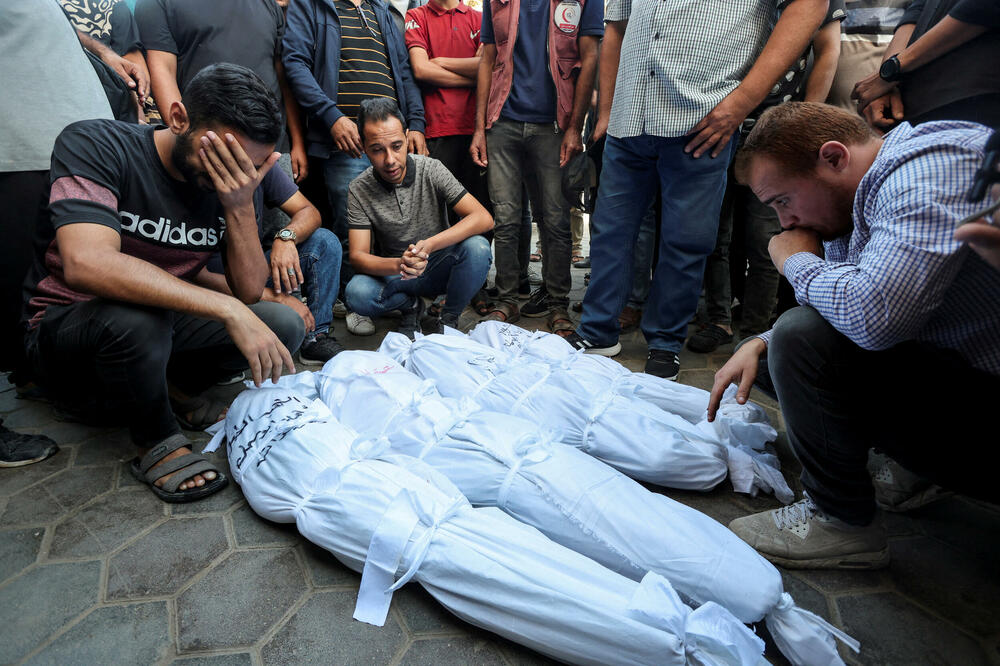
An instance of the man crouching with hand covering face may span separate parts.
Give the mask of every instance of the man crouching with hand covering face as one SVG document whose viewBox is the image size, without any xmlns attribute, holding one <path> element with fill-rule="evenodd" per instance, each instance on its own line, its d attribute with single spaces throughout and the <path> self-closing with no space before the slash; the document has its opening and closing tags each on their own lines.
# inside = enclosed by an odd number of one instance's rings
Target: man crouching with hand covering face
<svg viewBox="0 0 1000 666">
<path fill-rule="evenodd" d="M 783 314 L 769 332 L 745 341 L 716 375 L 708 411 L 713 419 L 723 391 L 732 381 L 739 385 L 738 401 L 745 402 L 754 383 L 779 399 L 792 447 L 802 465 L 803 500 L 790 506 L 734 520 L 729 527 L 768 559 L 785 566 L 804 568 L 872 568 L 887 565 L 890 556 L 877 502 L 888 509 L 909 510 L 941 495 L 939 485 L 995 501 L 998 454 L 987 427 L 974 412 L 1000 397 L 1000 274 L 953 236 L 957 224 L 979 206 L 965 200 L 991 130 L 978 124 L 951 121 L 903 124 L 879 139 L 855 114 L 822 104 L 788 103 L 765 112 L 736 158 L 737 176 L 778 213 L 783 231 L 771 240 L 769 250 L 776 267 L 791 282 L 800 306 Z M 880 450 L 875 464 L 867 463 L 872 446 Z"/>
<path fill-rule="evenodd" d="M 27 353 L 35 377 L 56 399 L 77 414 L 127 423 L 140 455 L 132 462 L 132 471 L 166 502 L 183 502 L 204 497 L 224 487 L 228 480 L 203 457 L 192 453 L 177 424 L 200 430 L 224 416 L 225 406 L 197 395 L 209 386 L 249 367 L 255 384 L 294 369 L 291 356 L 304 337 L 303 321 L 290 307 L 258 301 L 270 272 L 258 236 L 252 195 L 280 155 L 273 150 L 282 125 L 277 105 L 270 91 L 251 70 L 227 63 L 206 67 L 188 84 L 183 102 L 173 102 L 163 115 L 167 127 L 142 126 L 106 120 L 81 121 L 68 126 L 56 140 L 51 167 L 50 226 L 40 232 L 36 262 L 26 287 Z M 205 289 L 190 282 L 214 252 L 221 250 L 232 296 Z"/>
</svg>

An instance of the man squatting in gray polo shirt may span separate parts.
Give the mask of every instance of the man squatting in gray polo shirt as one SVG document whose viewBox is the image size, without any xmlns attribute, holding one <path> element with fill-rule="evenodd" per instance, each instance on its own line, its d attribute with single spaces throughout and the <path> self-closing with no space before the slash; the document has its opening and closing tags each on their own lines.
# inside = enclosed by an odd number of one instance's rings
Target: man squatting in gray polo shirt
<svg viewBox="0 0 1000 666">
<path fill-rule="evenodd" d="M 348 198 L 349 260 L 357 272 L 344 290 L 348 310 L 374 318 L 392 309 L 403 312 L 399 330 L 412 339 L 424 308 L 421 296 L 447 295 L 436 331 L 447 325 L 456 328 L 459 315 L 484 282 L 492 259 L 488 241 L 480 235 L 494 228 L 491 215 L 438 160 L 417 154 L 407 154 L 406 123 L 394 100 L 387 98 L 371 98 L 363 101 L 357 119 L 364 149 L 372 165 L 350 184 Z M 448 207 L 455 212 L 460 221 L 448 227 Z"/>
</svg>

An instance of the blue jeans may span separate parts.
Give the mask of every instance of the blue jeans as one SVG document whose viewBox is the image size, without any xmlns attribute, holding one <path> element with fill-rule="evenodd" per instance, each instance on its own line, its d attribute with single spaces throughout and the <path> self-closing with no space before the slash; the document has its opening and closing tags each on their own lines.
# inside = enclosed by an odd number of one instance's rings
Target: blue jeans
<svg viewBox="0 0 1000 666">
<path fill-rule="evenodd" d="M 633 268 L 634 274 L 628 298 L 627 305 L 638 310 L 643 309 L 651 287 L 654 252 L 656 213 L 654 203 L 649 208 L 642 219 L 635 246 L 634 264 Z"/>
<path fill-rule="evenodd" d="M 347 205 L 349 184 L 371 165 L 365 153 L 357 158 L 335 149 L 323 163 L 323 174 L 333 218 L 324 226 L 335 233 L 345 253 L 349 252 L 348 235 L 348 220 Z M 345 285 L 354 274 L 349 262 L 343 265 L 343 275 L 339 276 L 339 282 Z"/>
<path fill-rule="evenodd" d="M 297 247 L 300 265 L 304 280 L 302 287 L 310 311 L 315 321 L 316 329 L 305 337 L 308 342 L 314 339 L 316 335 L 328 331 L 332 318 L 332 310 L 338 294 L 339 286 L 339 277 L 342 261 L 342 247 L 336 236 L 330 230 L 319 228 Z M 216 253 L 208 262 L 207 267 L 209 271 L 220 274 L 224 272 L 220 254 Z M 265 286 L 273 287 L 273 280 L 269 277 Z M 265 258 L 270 262 L 271 251 L 266 251 Z"/>
<path fill-rule="evenodd" d="M 642 135 L 623 139 L 608 136 L 604 152 L 602 173 L 592 225 L 591 255 L 592 279 L 586 294 L 579 332 L 586 339 L 600 346 L 615 344 L 620 332 L 618 316 L 626 304 L 632 284 L 635 248 L 642 220 L 656 194 L 656 181 L 659 177 L 662 200 L 659 257 L 643 316 L 642 326 L 649 348 L 679 352 L 685 339 L 687 326 L 697 307 L 706 258 L 715 246 L 727 169 L 736 142 L 731 139 L 717 159 L 706 156 L 696 159 L 682 151 L 689 137 L 666 138 Z"/>
<path fill-rule="evenodd" d="M 327 332 L 332 321 L 332 312 L 339 290 L 339 278 L 342 261 L 342 250 L 340 242 L 332 232 L 326 229 L 319 228 L 297 247 L 300 265 L 304 280 L 302 288 L 307 301 L 307 305 L 315 321 L 315 331 L 306 335 L 306 340 L 311 341 L 318 334 Z M 266 255 L 270 261 L 270 250 Z M 267 286 L 271 286 L 270 279 Z"/>
<path fill-rule="evenodd" d="M 348 310 L 367 316 L 376 317 L 392 310 L 404 310 L 412 308 L 417 296 L 435 296 L 446 293 L 446 303 L 442 310 L 442 316 L 457 318 L 485 281 L 492 260 L 489 241 L 477 235 L 431 254 L 426 269 L 420 277 L 410 280 L 402 280 L 398 275 L 376 276 L 357 274 L 351 279 L 345 290 L 345 302 Z"/>
</svg>

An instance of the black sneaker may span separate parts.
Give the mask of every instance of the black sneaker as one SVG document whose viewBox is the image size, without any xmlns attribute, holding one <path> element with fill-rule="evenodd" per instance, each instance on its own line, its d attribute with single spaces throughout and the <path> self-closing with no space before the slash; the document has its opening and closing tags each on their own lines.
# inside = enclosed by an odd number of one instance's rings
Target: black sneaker
<svg viewBox="0 0 1000 666">
<path fill-rule="evenodd" d="M 530 317 L 545 317 L 550 313 L 551 309 L 547 292 L 544 285 L 532 292 L 527 302 L 520 308 L 520 312 L 523 316 Z"/>
<path fill-rule="evenodd" d="M 525 277 L 525 278 L 520 279 L 517 291 L 519 297 L 528 297 L 532 294 L 531 285 L 529 278 Z"/>
<path fill-rule="evenodd" d="M 313 341 L 304 343 L 301 347 L 299 353 L 300 359 L 304 365 L 322 365 L 345 349 L 330 332 L 318 334 Z"/>
<path fill-rule="evenodd" d="M 644 371 L 645 373 L 668 380 L 676 380 L 680 368 L 679 357 L 676 352 L 664 350 L 650 349 Z"/>
<path fill-rule="evenodd" d="M 411 340 L 415 340 L 415 334 L 420 328 L 421 320 L 425 307 L 423 299 L 417 295 L 415 304 L 410 310 L 403 310 L 398 329 L 398 332 L 404 334 Z"/>
<path fill-rule="evenodd" d="M 616 342 L 612 345 L 606 346 L 598 346 L 584 338 L 575 331 L 564 337 L 564 340 L 576 349 L 581 350 L 588 353 L 611 357 L 615 356 L 621 352 L 621 346 L 620 342 Z"/>
<path fill-rule="evenodd" d="M 59 449 L 55 442 L 46 436 L 40 435 L 31 435 L 18 433 L 0 425 L 0 468 L 15 467 L 22 466 L 42 461 L 57 453 Z"/>
<path fill-rule="evenodd" d="M 688 340 L 687 345 L 690 350 L 700 353 L 709 353 L 714 351 L 721 345 L 733 342 L 733 333 L 725 331 L 722 327 L 715 324 L 707 324 L 703 326 Z"/>
</svg>

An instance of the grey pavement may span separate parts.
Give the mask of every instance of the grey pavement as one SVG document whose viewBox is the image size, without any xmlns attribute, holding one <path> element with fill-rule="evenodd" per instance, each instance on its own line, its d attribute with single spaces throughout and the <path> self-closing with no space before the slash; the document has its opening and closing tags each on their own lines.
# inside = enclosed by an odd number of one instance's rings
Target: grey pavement
<svg viewBox="0 0 1000 666">
<path fill-rule="evenodd" d="M 254 515 L 235 484 L 207 500 L 186 505 L 165 505 L 131 477 L 127 464 L 134 454 L 124 429 L 94 428 L 62 421 L 49 405 L 18 399 L 6 379 L 0 379 L 0 413 L 10 427 L 51 436 L 63 448 L 57 456 L 33 466 L 0 470 L 0 663 L 61 664 L 171 664 L 224 666 L 250 664 L 541 664 L 550 662 L 527 649 L 477 629 L 450 615 L 415 583 L 396 593 L 386 625 L 378 629 L 351 619 L 360 577 L 302 538 L 289 526 L 270 523 Z M 889 514 L 892 565 L 879 572 L 782 572 L 786 588 L 802 607 L 814 611 L 862 641 L 860 655 L 843 654 L 850 664 L 1000 664 L 1000 512 L 996 507 L 955 496 L 907 515 Z M 727 481 L 711 492 L 662 491 L 724 523 L 740 515 L 779 506 L 773 498 L 736 495 Z M 705 356 L 684 351 L 680 381 L 707 389 L 730 349 Z M 646 350 L 640 332 L 623 335 L 624 350 L 619 360 L 632 370 L 642 370 Z M 396 321 L 384 319 L 373 337 L 355 338 L 337 321 L 337 336 L 349 348 L 373 349 Z M 798 491 L 796 466 L 782 431 L 776 446 L 791 485 Z M 756 395 L 778 428 L 782 425 L 777 403 Z M 583 271 L 574 269 L 574 299 L 581 298 Z M 775 663 L 785 663 L 768 637 L 767 657 Z M 942 456 L 955 453 L 949 443 L 942 441 Z"/>
</svg>

